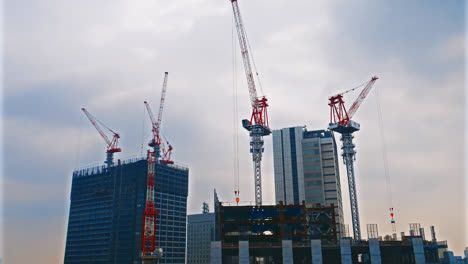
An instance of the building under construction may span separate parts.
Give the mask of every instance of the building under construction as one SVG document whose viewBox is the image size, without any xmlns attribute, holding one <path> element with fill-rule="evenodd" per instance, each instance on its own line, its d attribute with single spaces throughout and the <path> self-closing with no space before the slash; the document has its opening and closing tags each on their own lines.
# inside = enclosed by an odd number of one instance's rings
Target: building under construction
<svg viewBox="0 0 468 264">
<path fill-rule="evenodd" d="M 265 264 L 274 263 L 328 263 L 346 264 L 357 263 L 410 264 L 439 263 L 441 251 L 446 250 L 447 246 L 446 242 L 438 242 L 435 238 L 435 232 L 431 241 L 426 241 L 423 232 L 410 232 L 411 236 L 404 236 L 399 240 L 395 237 L 380 237 L 374 232 L 375 238 L 357 241 L 350 238 L 338 238 L 336 229 L 335 210 L 333 205 L 327 207 L 307 208 L 304 201 L 301 205 L 285 205 L 281 202 L 277 205 L 249 206 L 226 206 L 218 202 L 215 207 L 216 239 L 211 245 L 211 263 L 240 264 L 261 263 Z"/>
<path fill-rule="evenodd" d="M 64 263 L 68 264 L 75 263 L 126 263 L 141 263 L 142 225 L 147 185 L 148 163 L 145 158 L 140 158 L 117 163 L 115 166 L 105 166 L 95 167 L 74 171 L 73 175 L 69 218 Z M 155 207 L 158 212 L 156 231 L 156 247 L 163 249 L 163 257 L 158 263 L 185 263 L 186 210 L 187 206 L 188 184 L 188 169 L 177 165 L 155 162 L 155 190 L 154 195 Z"/>
</svg>

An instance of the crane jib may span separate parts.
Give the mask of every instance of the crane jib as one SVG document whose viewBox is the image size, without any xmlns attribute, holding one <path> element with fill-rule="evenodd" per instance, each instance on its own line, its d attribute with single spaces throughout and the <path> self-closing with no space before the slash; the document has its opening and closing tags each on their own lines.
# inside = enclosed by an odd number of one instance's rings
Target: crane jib
<svg viewBox="0 0 468 264">
<path fill-rule="evenodd" d="M 237 0 L 231 0 L 232 4 L 234 16 L 239 43 L 241 53 L 249 91 L 250 99 L 252 107 L 252 111 L 251 124 L 258 124 L 268 128 L 268 119 L 266 115 L 266 111 L 265 107 L 267 107 L 266 101 L 266 97 L 259 98 L 257 94 L 249 53 L 246 34 L 243 24 L 242 19 L 238 5 Z"/>
</svg>

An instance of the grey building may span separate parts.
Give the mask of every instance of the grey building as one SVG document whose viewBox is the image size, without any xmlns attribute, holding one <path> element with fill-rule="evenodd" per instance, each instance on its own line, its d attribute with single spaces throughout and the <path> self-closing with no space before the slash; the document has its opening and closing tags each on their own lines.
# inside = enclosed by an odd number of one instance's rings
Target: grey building
<svg viewBox="0 0 468 264">
<path fill-rule="evenodd" d="M 209 213 L 208 204 L 204 203 L 203 206 L 203 213 L 201 214 L 188 215 L 187 222 L 187 264 L 210 264 L 210 249 L 211 241 L 214 241 L 215 235 L 215 213 Z"/>
<path fill-rule="evenodd" d="M 304 127 L 291 127 L 273 131 L 274 172 L 275 178 L 275 193 L 276 203 L 282 201 L 286 204 L 293 204 L 298 205 L 304 200 L 308 207 L 314 207 L 318 204 L 328 206 L 332 204 L 336 207 L 335 213 L 336 215 L 338 236 L 341 236 L 343 228 L 343 211 L 339 170 L 338 163 L 338 155 L 335 138 L 333 132 L 324 130 L 307 131 Z"/>
</svg>

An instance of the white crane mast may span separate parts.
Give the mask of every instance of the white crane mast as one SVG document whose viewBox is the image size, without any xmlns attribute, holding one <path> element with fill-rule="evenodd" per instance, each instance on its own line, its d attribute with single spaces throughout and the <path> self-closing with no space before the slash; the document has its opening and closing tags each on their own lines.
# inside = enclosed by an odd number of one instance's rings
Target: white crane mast
<svg viewBox="0 0 468 264">
<path fill-rule="evenodd" d="M 267 105 L 268 107 L 267 100 L 264 96 L 260 99 L 257 95 L 250 58 L 248 42 L 246 34 L 240 13 L 237 0 L 230 0 L 232 5 L 239 43 L 249 90 L 250 99 L 252 107 L 252 113 L 250 121 L 248 120 L 242 120 L 243 127 L 249 131 L 251 139 L 250 144 L 250 151 L 252 155 L 254 166 L 255 201 L 257 206 L 262 206 L 261 174 L 261 164 L 262 154 L 264 150 L 263 145 L 264 144 L 263 137 L 270 134 L 271 132 L 268 126 Z"/>
</svg>

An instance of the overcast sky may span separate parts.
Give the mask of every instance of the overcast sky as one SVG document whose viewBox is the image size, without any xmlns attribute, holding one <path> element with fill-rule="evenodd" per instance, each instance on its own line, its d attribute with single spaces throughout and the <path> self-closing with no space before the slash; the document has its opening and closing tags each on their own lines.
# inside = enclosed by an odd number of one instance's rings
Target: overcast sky
<svg viewBox="0 0 468 264">
<path fill-rule="evenodd" d="M 63 263 L 72 173 L 75 168 L 102 164 L 105 159 L 105 144 L 80 110 L 84 106 L 94 115 L 121 134 L 120 145 L 124 151 L 115 156 L 121 159 L 142 155 L 141 145 L 150 139 L 150 125 L 142 103 L 145 99 L 157 110 L 164 71 L 170 72 L 162 132 L 174 146 L 173 159 L 190 168 L 188 213 L 200 213 L 203 200 L 212 205 L 214 187 L 223 201 L 234 201 L 234 123 L 251 116 L 248 92 L 238 50 L 234 50 L 238 65 L 233 69 L 232 9 L 228 0 L 170 0 L 113 1 L 8 0 L 4 6 L 3 167 L 3 241 L 1 255 L 8 264 L 23 263 Z M 463 1 L 310 1 L 302 0 L 290 1 L 244 0 L 239 2 L 265 93 L 269 100 L 270 125 L 273 129 L 304 125 L 310 130 L 326 128 L 329 121 L 328 95 L 354 87 L 376 75 L 380 78 L 354 118 L 362 127 L 355 137 L 357 148 L 356 177 L 362 232 L 366 238 L 366 224 L 378 223 L 380 235 L 391 234 L 388 211 L 390 205 L 382 158 L 381 131 L 378 126 L 377 101 L 381 107 L 398 232 L 409 230 L 409 223 L 421 223 L 429 235 L 429 225 L 435 225 L 439 240 L 448 240 L 448 247 L 460 255 L 468 243 L 464 177 L 465 103 L 465 9 Z M 248 132 L 238 129 L 241 201 L 254 201 L 252 168 Z M 263 193 L 265 201 L 274 201 L 272 136 L 266 137 L 263 164 Z M 341 167 L 341 172 L 345 223 L 351 223 L 345 170 Z M 232 97 L 237 94 L 239 115 L 234 119 Z M 350 94 L 346 99 L 348 107 L 358 94 Z M 233 79 L 238 80 L 237 93 L 233 90 Z"/>
</svg>

